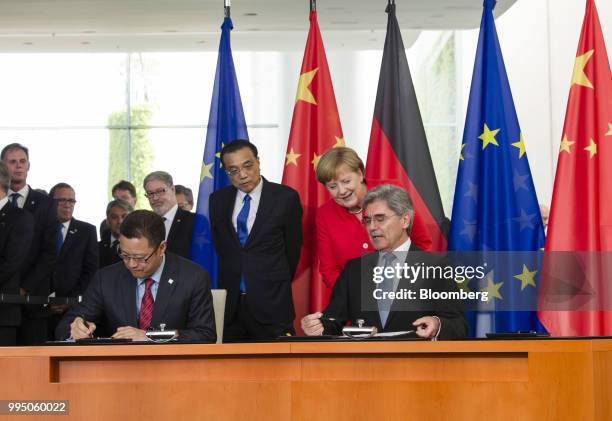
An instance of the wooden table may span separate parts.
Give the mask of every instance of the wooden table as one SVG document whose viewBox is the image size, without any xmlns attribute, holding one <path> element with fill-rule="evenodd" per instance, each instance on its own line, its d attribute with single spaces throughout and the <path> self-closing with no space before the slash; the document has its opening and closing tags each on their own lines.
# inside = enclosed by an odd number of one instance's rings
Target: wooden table
<svg viewBox="0 0 612 421">
<path fill-rule="evenodd" d="M 612 420 L 612 339 L 580 340 L 457 341 L 439 342 L 332 342 L 190 345 L 57 346 L 0 348 L 0 399 L 70 400 L 70 416 L 19 416 L 14 419 L 101 420 L 215 420 L 448 420 Z"/>
</svg>

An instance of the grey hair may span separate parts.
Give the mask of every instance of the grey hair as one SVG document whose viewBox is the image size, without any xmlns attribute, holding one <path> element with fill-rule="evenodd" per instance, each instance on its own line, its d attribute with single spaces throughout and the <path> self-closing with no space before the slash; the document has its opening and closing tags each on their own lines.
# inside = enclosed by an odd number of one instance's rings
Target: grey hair
<svg viewBox="0 0 612 421">
<path fill-rule="evenodd" d="M 5 195 L 8 191 L 10 187 L 10 177 L 8 169 L 6 165 L 1 161 L 0 162 L 0 189 L 4 190 Z"/>
<path fill-rule="evenodd" d="M 173 186 L 173 181 L 172 176 L 168 173 L 164 171 L 155 171 L 150 173 L 144 178 L 143 183 L 143 187 L 146 188 L 146 184 L 151 181 L 156 180 L 162 181 L 163 182 L 167 185 L 169 186 Z"/>
<path fill-rule="evenodd" d="M 409 213 L 414 214 L 414 210 L 412 202 L 407 192 L 403 189 L 394 185 L 387 184 L 385 185 L 380 185 L 373 189 L 368 191 L 365 197 L 363 206 L 364 208 L 376 201 L 384 201 L 391 210 L 398 215 L 402 215 Z"/>
<path fill-rule="evenodd" d="M 116 199 L 109 202 L 106 209 L 106 213 L 107 217 L 108 217 L 113 207 L 118 207 L 124 210 L 129 213 L 133 212 L 133 207 L 127 202 L 121 199 Z"/>
</svg>

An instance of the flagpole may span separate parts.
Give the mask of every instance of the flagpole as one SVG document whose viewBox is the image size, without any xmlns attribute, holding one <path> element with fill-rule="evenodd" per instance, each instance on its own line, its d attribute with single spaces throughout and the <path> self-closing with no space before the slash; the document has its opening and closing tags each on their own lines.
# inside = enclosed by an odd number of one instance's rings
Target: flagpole
<svg viewBox="0 0 612 421">
<path fill-rule="evenodd" d="M 316 0 L 310 0 L 310 10 L 311 12 L 316 11 Z"/>
<path fill-rule="evenodd" d="M 229 18 L 230 16 L 230 12 L 231 0 L 224 0 L 224 11 L 225 17 Z"/>
</svg>

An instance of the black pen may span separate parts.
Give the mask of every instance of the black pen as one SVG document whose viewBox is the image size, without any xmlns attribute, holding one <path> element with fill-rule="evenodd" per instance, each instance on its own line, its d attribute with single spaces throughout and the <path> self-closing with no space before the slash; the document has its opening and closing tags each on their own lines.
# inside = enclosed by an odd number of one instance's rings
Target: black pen
<svg viewBox="0 0 612 421">
<path fill-rule="evenodd" d="M 84 326 L 88 329 L 90 327 L 84 315 L 80 315 L 78 316 L 82 319 Z M 90 338 L 93 338 L 93 334 L 91 332 L 89 335 Z"/>
<path fill-rule="evenodd" d="M 335 318 L 322 316 L 318 318 L 320 319 L 318 320 L 325 321 L 335 322 L 336 320 Z"/>
</svg>

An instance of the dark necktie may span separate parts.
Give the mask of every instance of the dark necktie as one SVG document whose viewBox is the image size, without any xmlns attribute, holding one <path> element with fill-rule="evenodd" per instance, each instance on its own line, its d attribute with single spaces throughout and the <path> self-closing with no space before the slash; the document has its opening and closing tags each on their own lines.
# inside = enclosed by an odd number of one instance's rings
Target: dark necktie
<svg viewBox="0 0 612 421">
<path fill-rule="evenodd" d="M 384 299 L 378 300 L 378 305 L 381 322 L 381 326 L 384 328 L 388 318 L 393 301 L 393 299 Z M 383 276 L 383 281 L 380 285 L 380 289 L 384 292 L 390 293 L 394 291 L 394 287 L 395 277 L 389 278 Z M 383 257 L 384 267 L 393 267 L 396 256 L 392 253 L 386 253 Z"/>
<path fill-rule="evenodd" d="M 239 213 L 237 217 L 237 232 L 238 236 L 241 246 L 244 246 L 248 238 L 248 227 L 247 222 L 249 214 L 250 208 L 250 204 L 251 196 L 246 194 L 243 200 L 243 206 Z M 246 293 L 246 286 L 244 280 L 244 275 L 242 275 L 241 278 L 240 288 L 241 292 Z"/>
<path fill-rule="evenodd" d="M 20 207 L 18 205 L 18 199 L 22 196 L 18 193 L 12 193 L 10 196 L 11 200 L 11 204 L 16 207 Z"/>
<path fill-rule="evenodd" d="M 250 203 L 251 197 L 247 193 L 243 200 L 243 205 L 237 217 L 237 232 L 238 236 L 241 246 L 244 246 L 247 240 L 248 236 L 248 227 L 247 222 L 249 214 L 250 208 Z"/>
<path fill-rule="evenodd" d="M 63 233 L 64 226 L 61 222 L 58 226 L 57 233 L 57 250 L 58 254 L 59 254 L 62 248 L 64 240 Z"/>
<path fill-rule="evenodd" d="M 139 329 L 144 330 L 148 330 L 151 324 L 154 304 L 154 301 L 151 289 L 154 281 L 152 278 L 147 278 L 145 281 L 145 292 L 142 299 L 141 304 L 139 319 Z"/>
</svg>

